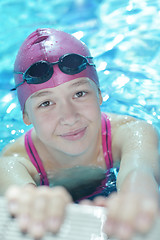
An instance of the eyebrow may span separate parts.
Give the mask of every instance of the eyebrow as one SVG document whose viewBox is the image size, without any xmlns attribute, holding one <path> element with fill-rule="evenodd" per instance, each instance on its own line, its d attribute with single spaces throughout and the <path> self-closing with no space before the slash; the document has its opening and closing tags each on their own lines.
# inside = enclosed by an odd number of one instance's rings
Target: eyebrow
<svg viewBox="0 0 160 240">
<path fill-rule="evenodd" d="M 70 87 L 72 87 L 84 85 L 88 84 L 89 86 L 89 84 L 88 80 L 83 80 L 85 79 L 81 80 L 77 82 L 71 84 Z"/>
<path fill-rule="evenodd" d="M 37 92 L 32 95 L 31 98 L 36 98 L 48 95 L 49 94 L 54 94 L 52 92 L 48 91 L 43 91 L 41 92 Z M 87 85 L 85 84 L 89 85 L 89 82 L 88 81 L 83 79 L 83 80 L 78 81 L 78 82 L 73 83 L 68 87 L 76 87 L 74 86 L 78 87 L 76 86 Z"/>
<path fill-rule="evenodd" d="M 48 94 L 54 94 L 49 91 L 44 91 L 42 92 L 37 92 L 31 96 L 31 98 L 35 98 L 44 96 Z"/>
</svg>

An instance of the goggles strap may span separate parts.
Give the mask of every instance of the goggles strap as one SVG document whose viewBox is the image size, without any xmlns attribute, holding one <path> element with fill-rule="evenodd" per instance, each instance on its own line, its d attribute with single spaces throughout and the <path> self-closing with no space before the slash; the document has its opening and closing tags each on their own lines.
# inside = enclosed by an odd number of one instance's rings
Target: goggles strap
<svg viewBox="0 0 160 240">
<path fill-rule="evenodd" d="M 22 81 L 22 82 L 18 84 L 13 88 L 9 91 L 15 91 L 17 88 L 18 87 L 24 83 L 25 83 L 25 80 Z"/>
<path fill-rule="evenodd" d="M 93 66 L 95 67 L 95 64 L 93 63 L 88 63 L 90 62 L 86 59 L 93 59 L 93 57 L 91 56 L 87 56 L 85 57 L 78 54 L 70 53 L 72 54 L 67 54 L 60 57 L 58 61 L 51 63 L 49 63 L 45 61 L 40 61 L 33 64 L 24 72 L 20 72 L 16 71 L 13 73 L 18 74 L 22 74 L 23 76 L 23 81 L 15 86 L 15 87 L 10 90 L 12 91 L 16 90 L 19 86 L 26 82 L 29 84 L 31 84 L 31 82 L 26 78 L 25 80 L 26 75 L 30 68 L 37 65 L 38 67 L 38 63 L 46 63 L 48 67 L 48 71 L 49 69 L 49 67 L 54 65 L 57 64 L 58 64 L 59 68 L 62 72 L 67 74 L 72 75 L 76 74 L 82 71 L 86 68 L 86 65 Z M 84 61 L 85 58 L 86 62 L 83 62 L 77 66 L 77 69 L 73 69 L 68 66 L 63 65 L 63 61 L 65 57 L 68 57 L 72 55 L 73 57 L 73 55 L 81 57 Z M 33 79 L 33 78 L 37 79 L 42 77 L 33 77 L 29 76 Z M 41 82 L 36 82 L 35 80 L 35 84 L 39 83 L 43 83 L 40 81 Z M 50 76 L 50 78 L 53 74 L 53 71 Z M 66 71 L 64 71 L 64 68 L 66 68 Z M 46 80 L 47 81 L 50 79 Z M 72 69 L 72 73 L 71 71 Z M 43 82 L 45 82 L 44 80 Z"/>
</svg>

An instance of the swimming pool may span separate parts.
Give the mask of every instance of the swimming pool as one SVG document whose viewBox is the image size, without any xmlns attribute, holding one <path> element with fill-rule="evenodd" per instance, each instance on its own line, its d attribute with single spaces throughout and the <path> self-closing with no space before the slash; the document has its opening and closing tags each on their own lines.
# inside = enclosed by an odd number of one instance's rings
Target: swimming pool
<svg viewBox="0 0 160 240">
<path fill-rule="evenodd" d="M 37 28 L 42 27 L 52 27 L 72 33 L 86 43 L 95 57 L 95 61 L 100 79 L 101 88 L 103 96 L 103 101 L 102 110 L 122 114 L 127 114 L 144 119 L 155 125 L 160 133 L 159 120 L 160 122 L 160 65 L 159 61 L 160 57 L 160 4 L 159 0 L 129 0 L 91 0 L 59 0 L 55 1 L 51 0 L 14 0 L 2 0 L 0 3 L 0 16 L 2 24 L 0 30 L 0 51 L 1 55 L 0 62 L 0 130 L 0 150 L 9 142 L 13 141 L 19 136 L 25 132 L 29 127 L 25 126 L 21 118 L 21 111 L 18 103 L 16 94 L 9 91 L 13 86 L 13 78 L 12 74 L 13 64 L 18 48 L 27 35 Z"/>
</svg>

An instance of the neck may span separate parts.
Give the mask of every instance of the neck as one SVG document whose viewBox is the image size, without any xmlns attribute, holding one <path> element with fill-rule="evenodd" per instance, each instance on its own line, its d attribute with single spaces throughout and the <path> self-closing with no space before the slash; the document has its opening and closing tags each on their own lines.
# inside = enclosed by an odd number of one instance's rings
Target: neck
<svg viewBox="0 0 160 240">
<path fill-rule="evenodd" d="M 97 140 L 92 146 L 91 146 L 84 152 L 79 154 L 73 155 L 68 154 L 63 152 L 60 152 L 56 150 L 48 149 L 48 151 L 51 155 L 51 161 L 53 165 L 53 160 L 54 160 L 54 164 L 56 164 L 56 167 L 59 168 L 70 168 L 78 165 L 93 165 L 97 158 L 99 154 L 100 150 L 100 145 Z"/>
<path fill-rule="evenodd" d="M 51 161 L 53 164 L 53 160 L 54 158 L 54 163 L 56 163 L 57 167 L 62 168 L 70 168 L 79 165 L 89 165 L 93 164 L 96 160 L 99 154 L 99 144 L 95 144 L 95 146 L 93 146 L 88 149 L 84 152 L 79 154 L 73 155 L 72 155 L 57 151 L 54 150 L 52 154 L 52 150 L 48 149 L 48 153 L 49 151 L 51 154 Z"/>
</svg>

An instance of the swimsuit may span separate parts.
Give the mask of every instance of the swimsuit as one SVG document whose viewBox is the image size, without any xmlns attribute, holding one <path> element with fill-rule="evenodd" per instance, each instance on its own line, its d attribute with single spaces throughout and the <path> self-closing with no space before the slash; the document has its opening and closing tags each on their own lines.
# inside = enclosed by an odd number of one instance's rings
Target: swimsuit
<svg viewBox="0 0 160 240">
<path fill-rule="evenodd" d="M 40 158 L 32 140 L 31 133 L 33 129 L 30 129 L 25 135 L 25 145 L 27 153 L 31 161 L 37 170 L 37 171 L 40 176 L 40 185 L 44 185 L 49 186 L 49 183 L 46 172 L 43 166 L 43 164 Z M 113 168 L 113 164 L 111 146 L 111 128 L 110 121 L 105 113 L 102 113 L 101 116 L 102 134 L 102 140 L 103 152 L 105 161 L 107 168 L 108 169 L 109 169 Z"/>
</svg>

